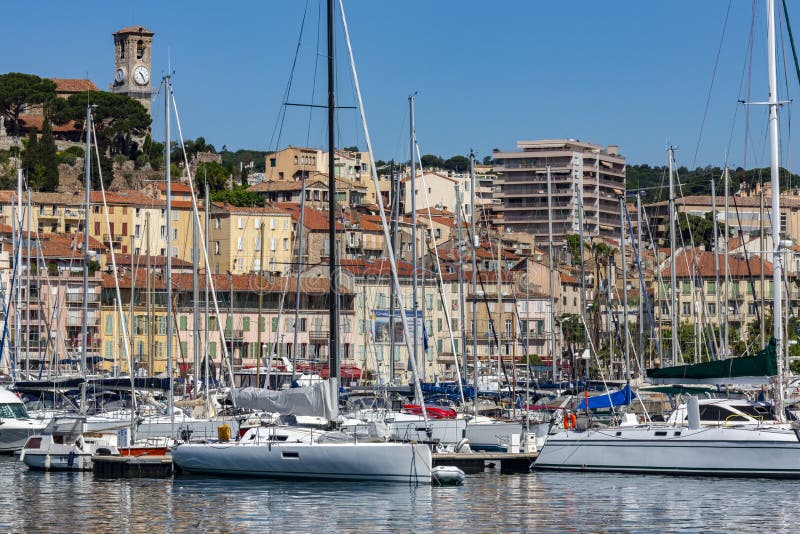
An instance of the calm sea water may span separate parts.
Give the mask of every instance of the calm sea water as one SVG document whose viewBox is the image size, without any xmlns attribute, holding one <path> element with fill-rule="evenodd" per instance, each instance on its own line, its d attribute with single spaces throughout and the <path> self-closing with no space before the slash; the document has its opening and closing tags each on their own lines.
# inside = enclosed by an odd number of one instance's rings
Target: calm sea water
<svg viewBox="0 0 800 534">
<path fill-rule="evenodd" d="M 495 471 L 469 476 L 463 487 L 441 487 L 397 485 L 244 480 L 192 477 L 163 479 L 99 480 L 90 473 L 34 473 L 10 457 L 0 459 L 0 532 L 150 532 L 311 532 L 389 531 L 404 532 L 577 532 L 638 531 L 797 532 L 800 528 L 800 509 L 796 506 L 800 482 L 591 474 L 541 473 L 502 475 Z"/>
</svg>

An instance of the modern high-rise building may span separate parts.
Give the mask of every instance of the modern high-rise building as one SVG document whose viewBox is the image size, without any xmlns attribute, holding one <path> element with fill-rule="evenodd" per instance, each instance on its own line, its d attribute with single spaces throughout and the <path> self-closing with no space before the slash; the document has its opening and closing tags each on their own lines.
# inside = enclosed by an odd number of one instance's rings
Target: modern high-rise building
<svg viewBox="0 0 800 534">
<path fill-rule="evenodd" d="M 616 145 L 603 146 L 569 139 L 555 139 L 532 141 L 517 141 L 518 152 L 493 152 L 494 170 L 499 174 L 494 184 L 500 188 L 495 195 L 500 201 L 495 207 L 497 226 L 508 232 L 526 232 L 540 239 L 548 239 L 548 211 L 547 166 L 550 165 L 554 243 L 564 243 L 567 235 L 580 233 L 579 212 L 582 190 L 583 218 L 583 232 L 586 237 L 605 236 L 618 238 L 620 229 L 619 212 L 619 195 L 625 193 L 626 162 Z"/>
</svg>

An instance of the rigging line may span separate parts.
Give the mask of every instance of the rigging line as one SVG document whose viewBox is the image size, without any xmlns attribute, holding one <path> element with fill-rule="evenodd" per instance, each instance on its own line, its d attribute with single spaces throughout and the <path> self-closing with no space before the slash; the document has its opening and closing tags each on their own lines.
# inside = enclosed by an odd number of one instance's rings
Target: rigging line
<svg viewBox="0 0 800 534">
<path fill-rule="evenodd" d="M 285 88 L 284 93 L 273 130 L 267 146 L 268 152 L 270 147 L 276 148 L 281 139 L 286 113 L 286 107 L 284 104 L 288 99 L 290 95 L 297 64 L 300 53 L 309 4 L 309 0 L 306 0 L 301 21 L 298 37 L 287 83 Z M 272 172 L 265 169 L 265 173 L 269 172 L 268 180 L 272 178 Z"/>
<path fill-rule="evenodd" d="M 798 59 L 797 55 L 792 31 L 787 8 L 786 0 L 782 0 L 782 9 L 784 16 L 786 24 L 787 31 L 789 38 L 793 58 L 794 62 L 795 70 L 799 83 L 800 81 L 800 63 L 798 63 Z"/>
<path fill-rule="evenodd" d="M 750 102 L 751 98 L 752 70 L 753 60 L 752 60 L 754 45 L 754 35 L 756 11 L 756 0 L 753 0 L 751 4 L 751 14 L 748 49 L 747 70 L 746 95 L 746 101 Z M 750 113 L 749 106 L 745 106 L 745 125 L 744 136 L 743 159 L 743 167 L 747 170 L 748 142 L 748 134 L 750 126 Z"/>
<path fill-rule="evenodd" d="M 692 162 L 692 167 L 695 167 L 699 150 L 710 105 L 711 98 L 719 64 L 721 52 L 726 33 L 729 16 L 731 8 L 732 0 L 729 0 L 724 19 L 722 32 L 714 64 L 711 80 L 709 86 L 704 110 L 695 150 Z"/>
</svg>

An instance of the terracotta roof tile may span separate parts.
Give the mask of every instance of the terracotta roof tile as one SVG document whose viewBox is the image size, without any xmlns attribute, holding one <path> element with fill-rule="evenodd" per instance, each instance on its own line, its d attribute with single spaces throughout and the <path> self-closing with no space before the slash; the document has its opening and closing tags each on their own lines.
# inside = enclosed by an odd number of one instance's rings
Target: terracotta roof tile
<svg viewBox="0 0 800 534">
<path fill-rule="evenodd" d="M 56 86 L 56 93 L 79 93 L 89 91 L 100 91 L 93 82 L 87 79 L 50 78 L 50 80 L 54 82 Z"/>
</svg>

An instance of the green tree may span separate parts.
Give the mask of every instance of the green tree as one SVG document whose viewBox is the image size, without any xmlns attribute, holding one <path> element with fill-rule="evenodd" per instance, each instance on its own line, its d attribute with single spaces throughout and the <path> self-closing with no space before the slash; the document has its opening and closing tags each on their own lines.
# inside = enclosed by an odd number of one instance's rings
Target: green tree
<svg viewBox="0 0 800 534">
<path fill-rule="evenodd" d="M 432 169 L 440 169 L 444 167 L 444 160 L 440 157 L 435 155 L 427 154 L 420 157 L 423 168 Z"/>
<path fill-rule="evenodd" d="M 687 213 L 680 213 L 678 217 L 679 226 L 679 230 L 684 243 L 689 246 L 693 239 L 695 246 L 703 246 L 709 250 L 713 249 L 714 235 L 714 222 L 712 212 L 706 212 L 703 217 L 698 216 Z M 717 220 L 717 230 L 719 235 L 724 235 L 724 228 Z"/>
<path fill-rule="evenodd" d="M 234 206 L 243 207 L 261 207 L 265 205 L 265 200 L 263 196 L 255 192 L 247 190 L 245 187 L 238 186 L 232 190 L 221 190 L 212 194 L 212 200 L 216 202 L 225 202 Z"/>
<path fill-rule="evenodd" d="M 573 261 L 573 265 L 579 265 L 581 256 L 580 247 L 580 242 L 581 240 L 579 234 L 572 234 L 567 236 L 567 250 L 571 256 Z"/>
<path fill-rule="evenodd" d="M 248 177 L 248 169 L 244 166 L 243 165 L 240 174 L 240 180 L 241 186 L 245 188 L 249 186 Z"/>
<path fill-rule="evenodd" d="M 34 75 L 15 72 L 0 75 L 0 113 L 10 120 L 15 136 L 19 136 L 19 118 L 26 105 L 35 105 L 40 104 L 47 108 L 56 101 L 55 94 L 55 83 L 48 79 L 44 79 Z"/>
<path fill-rule="evenodd" d="M 216 192 L 221 191 L 227 188 L 229 173 L 228 169 L 216 162 L 207 162 L 199 165 L 195 172 L 195 180 L 199 191 L 203 196 L 207 181 L 212 195 Z"/>
<path fill-rule="evenodd" d="M 134 139 L 145 136 L 151 123 L 151 119 L 146 109 L 137 101 L 125 95 L 99 91 L 89 91 L 88 95 L 84 93 L 72 95 L 60 105 L 53 118 L 55 124 L 63 124 L 71 120 L 81 125 L 85 121 L 87 97 L 89 102 L 94 106 L 92 114 L 97 134 L 100 151 L 105 155 L 123 154 L 134 160 L 138 147 Z M 107 180 L 111 180 L 110 175 Z"/>
<path fill-rule="evenodd" d="M 59 179 L 57 150 L 51 127 L 49 120 L 45 117 L 42 134 L 36 145 L 33 166 L 28 169 L 29 182 L 32 188 L 38 191 L 54 192 L 58 189 Z"/>
<path fill-rule="evenodd" d="M 450 158 L 445 161 L 443 167 L 448 170 L 461 173 L 469 171 L 469 158 L 459 155 L 457 155 Z"/>
</svg>

